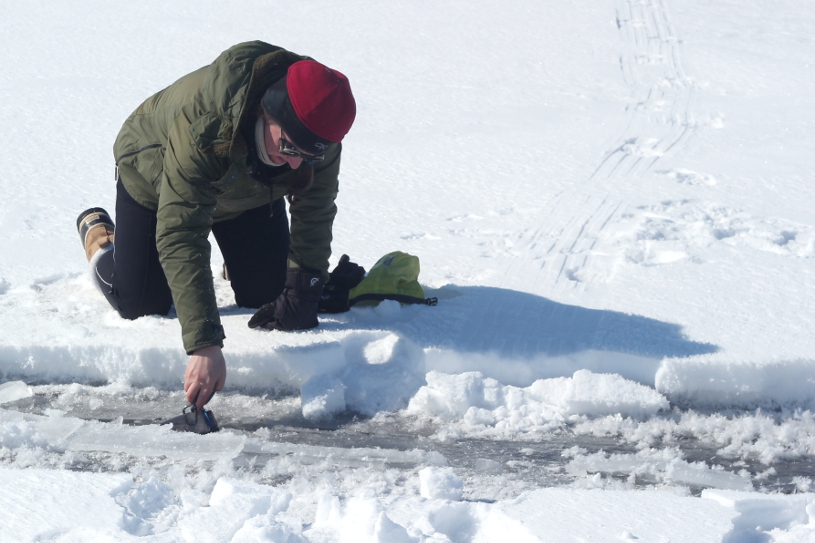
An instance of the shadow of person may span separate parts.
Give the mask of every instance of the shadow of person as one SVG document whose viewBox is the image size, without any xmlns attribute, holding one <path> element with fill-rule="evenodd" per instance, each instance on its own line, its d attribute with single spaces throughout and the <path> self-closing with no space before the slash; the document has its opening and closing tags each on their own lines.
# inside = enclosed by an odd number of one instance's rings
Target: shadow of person
<svg viewBox="0 0 815 543">
<path fill-rule="evenodd" d="M 437 307 L 407 306 L 394 310 L 395 301 L 389 308 L 353 308 L 342 327 L 392 329 L 425 348 L 427 369 L 452 373 L 479 371 L 504 383 L 527 386 L 537 379 L 570 376 L 580 368 L 601 373 L 617 373 L 628 379 L 653 386 L 656 372 L 663 358 L 682 357 L 718 352 L 718 346 L 691 340 L 683 334 L 681 325 L 617 311 L 594 309 L 560 303 L 533 294 L 500 288 L 476 286 L 468 287 L 448 286 L 425 294 L 440 298 Z"/>
</svg>

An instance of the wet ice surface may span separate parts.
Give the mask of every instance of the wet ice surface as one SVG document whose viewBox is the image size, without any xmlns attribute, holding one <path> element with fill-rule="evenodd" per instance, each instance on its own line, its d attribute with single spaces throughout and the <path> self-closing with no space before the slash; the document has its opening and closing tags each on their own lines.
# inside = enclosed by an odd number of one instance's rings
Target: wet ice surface
<svg viewBox="0 0 815 543">
<path fill-rule="evenodd" d="M 217 435 L 224 443 L 197 442 L 205 448 L 196 453 L 194 434 L 174 433 L 183 449 L 153 444 L 167 439 L 156 425 L 179 412 L 184 403 L 182 394 L 150 388 L 127 392 L 98 394 L 93 386 L 69 385 L 45 385 L 31 396 L 4 403 L 3 409 L 37 415 L 64 428 L 58 433 L 68 440 L 66 451 L 85 451 L 82 457 L 62 459 L 67 469 L 117 472 L 142 461 L 155 466 L 180 460 L 196 466 L 201 457 L 210 463 L 228 459 L 236 470 L 260 473 L 283 458 L 303 468 L 330 460 L 337 467 L 361 467 L 374 470 L 413 469 L 426 464 L 451 466 L 464 478 L 505 479 L 513 483 L 508 486 L 485 484 L 468 488 L 467 499 L 487 502 L 515 497 L 523 491 L 543 487 L 651 488 L 674 485 L 698 496 L 704 488 L 790 493 L 808 490 L 815 481 L 815 456 L 808 454 L 807 434 L 801 435 L 802 443 L 786 443 L 795 453 L 763 460 L 753 451 L 737 453 L 708 436 L 703 422 L 710 417 L 722 418 L 722 413 L 694 414 L 697 428 L 685 427 L 681 436 L 641 437 L 652 427 L 689 416 L 677 410 L 641 421 L 626 419 L 626 430 L 612 433 L 600 418 L 564 424 L 548 432 L 506 438 L 474 436 L 450 431 L 441 421 L 392 412 L 372 418 L 350 413 L 318 421 L 302 417 L 299 397 L 282 393 L 273 398 L 234 393 L 218 395 L 211 406 L 223 431 Z M 761 421 L 773 420 L 777 427 L 796 418 L 792 413 L 759 414 Z M 741 424 L 755 424 L 755 413 L 735 410 L 727 415 Z M 75 430 L 85 421 L 98 427 L 85 439 Z M 278 482 L 289 477 L 284 473 L 272 477 Z M 143 431 L 134 441 L 128 434 Z"/>
</svg>

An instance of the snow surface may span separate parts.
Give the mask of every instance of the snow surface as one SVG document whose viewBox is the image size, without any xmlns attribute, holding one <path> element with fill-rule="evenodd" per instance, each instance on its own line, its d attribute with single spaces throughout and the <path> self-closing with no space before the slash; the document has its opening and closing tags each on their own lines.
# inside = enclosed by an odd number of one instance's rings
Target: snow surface
<svg viewBox="0 0 815 543">
<path fill-rule="evenodd" d="M 249 0 L 218 2 L 117 3 L 82 0 L 75 2 L 2 2 L 0 116 L 2 126 L 0 232 L 0 541 L 81 541 L 472 542 L 501 541 L 782 542 L 815 541 L 815 302 L 815 154 L 815 11 L 807 0 L 750 1 L 606 0 L 567 2 L 420 0 L 272 3 Z M 114 209 L 112 143 L 124 118 L 147 96 L 216 57 L 225 47 L 258 38 L 314 57 L 348 74 L 358 101 L 358 118 L 345 143 L 333 262 L 344 252 L 366 268 L 394 249 L 420 256 L 425 293 L 440 298 L 438 307 L 402 307 L 394 302 L 321 319 L 319 329 L 296 334 L 262 333 L 246 328 L 251 312 L 236 308 L 227 283 L 215 277 L 226 332 L 227 388 L 210 403 L 225 430 L 206 436 L 180 434 L 155 424 L 184 407 L 180 387 L 186 360 L 176 319 L 154 316 L 126 322 L 107 306 L 90 281 L 75 230 L 77 213 L 93 205 Z"/>
</svg>

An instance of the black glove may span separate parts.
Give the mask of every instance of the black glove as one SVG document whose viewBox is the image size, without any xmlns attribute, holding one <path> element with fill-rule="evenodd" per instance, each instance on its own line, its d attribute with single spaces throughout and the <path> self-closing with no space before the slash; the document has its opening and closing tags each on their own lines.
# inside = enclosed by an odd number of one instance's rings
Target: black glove
<svg viewBox="0 0 815 543">
<path fill-rule="evenodd" d="M 264 328 L 270 330 L 290 331 L 314 328 L 318 326 L 318 304 L 323 288 L 324 280 L 320 272 L 299 268 L 288 268 L 284 290 L 274 302 L 263 305 L 248 322 L 249 328 Z"/>
<path fill-rule="evenodd" d="M 348 301 L 349 297 L 349 291 L 360 283 L 365 275 L 365 270 L 363 267 L 351 262 L 349 256 L 344 254 L 335 268 L 330 274 L 329 280 L 326 284 L 319 302 L 319 312 L 326 313 L 339 313 L 348 311 L 350 308 Z"/>
</svg>

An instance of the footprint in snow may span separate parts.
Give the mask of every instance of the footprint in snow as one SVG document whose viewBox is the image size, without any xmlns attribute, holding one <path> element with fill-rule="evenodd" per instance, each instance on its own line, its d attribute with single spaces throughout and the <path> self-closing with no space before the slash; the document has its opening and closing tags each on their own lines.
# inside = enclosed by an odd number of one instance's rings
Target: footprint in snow
<svg viewBox="0 0 815 543">
<path fill-rule="evenodd" d="M 674 169 L 672 170 L 663 170 L 656 172 L 662 174 L 663 174 L 681 184 L 691 185 L 689 186 L 699 185 L 712 186 L 717 184 L 717 180 L 713 175 L 691 171 L 686 169 Z"/>
</svg>

